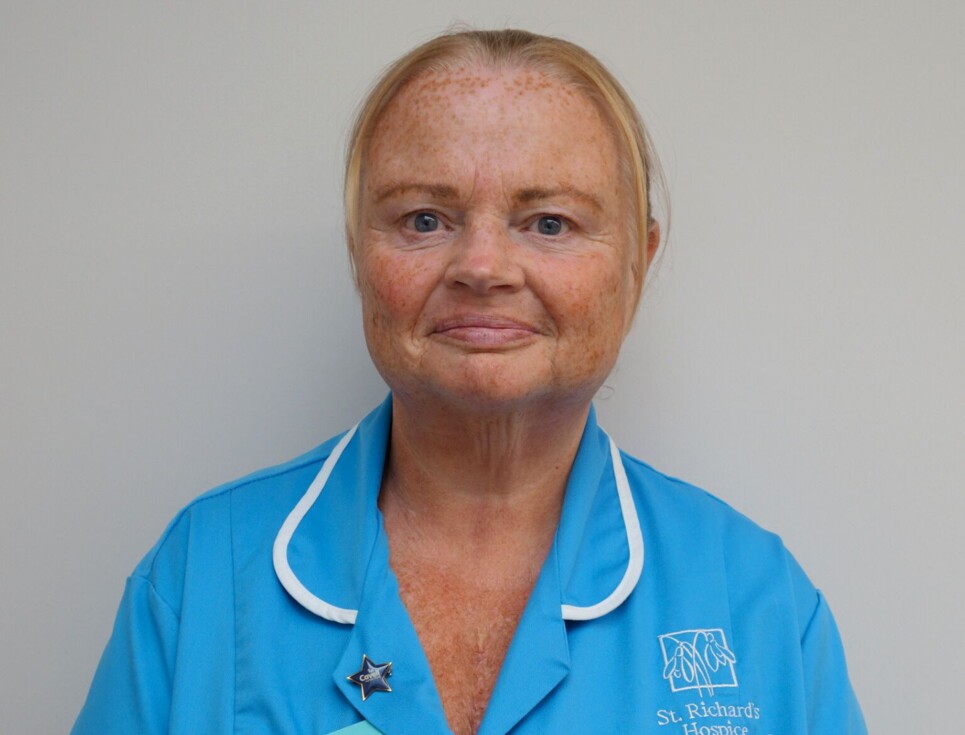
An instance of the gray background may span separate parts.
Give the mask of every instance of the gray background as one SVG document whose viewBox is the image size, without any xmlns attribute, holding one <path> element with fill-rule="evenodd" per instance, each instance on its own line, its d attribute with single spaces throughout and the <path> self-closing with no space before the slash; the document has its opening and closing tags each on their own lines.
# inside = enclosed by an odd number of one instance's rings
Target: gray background
<svg viewBox="0 0 965 735">
<path fill-rule="evenodd" d="M 670 177 L 674 213 L 670 245 L 616 370 L 597 402 L 603 423 L 625 448 L 668 472 L 705 486 L 783 537 L 832 603 L 845 639 L 855 685 L 874 733 L 958 732 L 963 672 L 962 478 L 965 474 L 963 297 L 965 198 L 964 6 L 955 2 L 578 2 L 413 0 L 407 3 L 4 2 L 0 9 L 0 456 L 2 464 L 0 733 L 64 733 L 81 705 L 128 573 L 181 505 L 210 486 L 302 452 L 347 426 L 382 398 L 385 389 L 367 361 L 341 237 L 339 192 L 342 146 L 354 106 L 380 67 L 454 20 L 562 34 L 598 53 L 626 83 L 649 121 Z"/>
</svg>

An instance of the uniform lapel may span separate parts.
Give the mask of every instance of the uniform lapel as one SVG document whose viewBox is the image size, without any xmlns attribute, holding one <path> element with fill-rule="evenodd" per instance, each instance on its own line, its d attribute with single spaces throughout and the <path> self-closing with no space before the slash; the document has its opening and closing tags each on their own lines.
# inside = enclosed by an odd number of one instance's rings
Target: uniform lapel
<svg viewBox="0 0 965 735">
<path fill-rule="evenodd" d="M 623 476 L 622 460 L 607 435 L 596 425 L 595 412 L 591 409 L 578 452 L 569 475 L 560 522 L 552 548 L 545 562 L 509 649 L 478 735 L 503 735 L 517 725 L 566 678 L 570 669 L 570 653 L 567 638 L 567 619 L 588 621 L 605 615 L 620 604 L 636 585 L 638 575 L 632 550 L 636 512 Z M 623 500 L 617 487 L 624 484 Z"/>
<path fill-rule="evenodd" d="M 386 735 L 450 735 L 441 704 L 426 658 L 411 621 L 400 599 L 396 580 L 388 565 L 388 547 L 383 532 L 377 540 L 364 585 L 361 603 L 351 637 L 333 674 L 334 683 L 360 715 Z M 392 673 L 387 680 L 392 692 L 374 691 L 363 702 L 360 686 L 348 680 L 348 676 L 360 670 L 363 654 L 377 664 L 392 663 Z"/>
<path fill-rule="evenodd" d="M 558 567 L 554 549 L 548 557 L 519 624 L 503 664 L 499 677 L 479 731 L 479 735 L 500 735 L 507 732 L 546 697 L 569 673 L 570 659 L 565 625 L 561 615 Z"/>
</svg>

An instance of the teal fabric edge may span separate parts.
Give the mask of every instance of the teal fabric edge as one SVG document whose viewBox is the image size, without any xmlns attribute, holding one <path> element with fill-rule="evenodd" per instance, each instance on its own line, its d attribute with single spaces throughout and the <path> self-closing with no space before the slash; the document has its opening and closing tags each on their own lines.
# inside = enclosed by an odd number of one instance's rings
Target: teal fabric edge
<svg viewBox="0 0 965 735">
<path fill-rule="evenodd" d="M 382 735 L 381 731 L 377 730 L 376 728 L 366 721 L 362 721 L 353 725 L 331 732 L 327 735 Z"/>
</svg>

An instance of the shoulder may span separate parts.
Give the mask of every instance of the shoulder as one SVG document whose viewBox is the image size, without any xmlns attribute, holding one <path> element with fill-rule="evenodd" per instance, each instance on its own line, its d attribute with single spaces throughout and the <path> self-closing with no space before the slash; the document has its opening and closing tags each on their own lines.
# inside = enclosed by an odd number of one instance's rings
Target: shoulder
<svg viewBox="0 0 965 735">
<path fill-rule="evenodd" d="M 672 565 L 679 574 L 688 575 L 716 570 L 728 581 L 729 593 L 737 598 L 764 590 L 783 599 L 794 610 L 801 632 L 806 628 L 821 600 L 820 594 L 777 533 L 763 527 L 713 494 L 682 480 L 665 474 L 636 458 L 623 454 L 624 463 L 634 496 L 650 558 L 672 561 Z"/>
<path fill-rule="evenodd" d="M 236 548 L 260 549 L 271 544 L 284 519 L 312 481 L 340 437 L 336 436 L 306 453 L 284 463 L 262 469 L 214 488 L 191 501 L 174 516 L 156 543 L 135 568 L 132 577 L 144 579 L 176 612 L 183 597 L 189 573 L 215 581 L 230 581 Z"/>
<path fill-rule="evenodd" d="M 679 524 L 691 531 L 716 529 L 722 532 L 732 532 L 731 539 L 784 547 L 777 535 L 765 529 L 721 499 L 709 492 L 680 479 L 658 471 L 648 464 L 623 452 L 623 458 L 628 477 L 636 499 L 642 506 L 641 513 L 648 512 L 652 518 L 660 520 L 664 524 Z"/>
</svg>

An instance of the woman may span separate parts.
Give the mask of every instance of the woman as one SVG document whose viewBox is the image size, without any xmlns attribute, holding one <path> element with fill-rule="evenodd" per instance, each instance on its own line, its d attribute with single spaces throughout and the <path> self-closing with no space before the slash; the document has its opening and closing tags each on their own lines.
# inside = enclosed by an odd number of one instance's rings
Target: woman
<svg viewBox="0 0 965 735">
<path fill-rule="evenodd" d="M 129 579 L 118 620 L 74 733 L 368 732 L 469 734 L 658 732 L 721 735 L 865 732 L 832 618 L 823 600 L 776 538 L 703 492 L 671 479 L 620 452 L 596 424 L 590 400 L 609 373 L 632 321 L 661 233 L 650 212 L 652 153 L 632 104 L 611 75 L 587 52 L 569 43 L 516 31 L 447 34 L 414 50 L 385 72 L 362 108 L 351 142 L 346 181 L 347 235 L 362 303 L 366 344 L 392 395 L 354 429 L 298 459 L 217 489 L 186 508 Z"/>
</svg>

